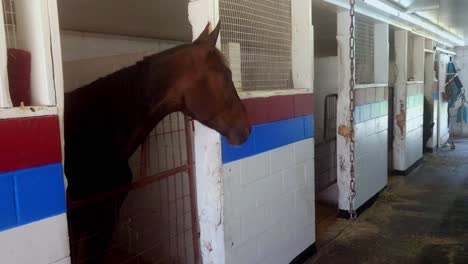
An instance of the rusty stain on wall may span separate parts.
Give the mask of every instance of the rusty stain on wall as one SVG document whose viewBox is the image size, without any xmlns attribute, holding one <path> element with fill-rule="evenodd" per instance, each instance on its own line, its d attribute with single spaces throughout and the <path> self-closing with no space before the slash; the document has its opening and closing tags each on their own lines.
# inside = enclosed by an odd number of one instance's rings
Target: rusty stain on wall
<svg viewBox="0 0 468 264">
<path fill-rule="evenodd" d="M 403 140 L 404 136 L 404 133 L 406 125 L 406 116 L 405 107 L 402 101 L 400 99 L 400 110 L 399 114 L 396 115 L 396 125 L 399 127 L 400 131 L 400 136 Z"/>
<path fill-rule="evenodd" d="M 344 137 L 345 138 L 347 143 L 351 140 L 353 135 L 353 131 L 352 127 L 343 125 L 340 125 L 338 129 L 338 134 Z"/>
</svg>

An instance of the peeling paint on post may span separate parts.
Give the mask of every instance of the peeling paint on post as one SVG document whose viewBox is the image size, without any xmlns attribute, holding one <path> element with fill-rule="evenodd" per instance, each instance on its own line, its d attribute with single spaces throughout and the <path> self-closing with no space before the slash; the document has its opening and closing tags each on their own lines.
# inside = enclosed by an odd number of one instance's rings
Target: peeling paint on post
<svg viewBox="0 0 468 264">
<path fill-rule="evenodd" d="M 225 259 L 224 235 L 223 222 L 223 202 L 224 204 L 221 152 L 220 135 L 215 131 L 195 121 L 195 144 L 196 176 L 198 216 L 200 231 L 200 240 L 202 263 L 224 263 Z"/>
<path fill-rule="evenodd" d="M 337 31 L 338 53 L 338 89 L 337 112 L 337 158 L 337 165 L 339 169 L 337 172 L 337 183 L 339 192 L 338 205 L 340 210 L 349 210 L 349 203 L 348 199 L 350 191 L 350 143 L 353 136 L 353 129 L 350 122 L 352 113 L 349 107 L 350 106 L 349 81 L 351 77 L 349 51 L 350 53 L 349 42 L 350 35 L 349 30 L 350 21 L 349 11 L 342 11 L 337 14 Z"/>
<path fill-rule="evenodd" d="M 395 63 L 397 66 L 397 76 L 394 87 L 394 114 L 395 112 L 394 121 L 393 158 L 393 169 L 402 171 L 406 170 L 406 131 L 405 127 L 406 123 L 406 115 L 405 111 L 406 107 L 408 66 L 407 64 L 408 48 L 408 32 L 404 30 L 395 30 Z"/>
</svg>

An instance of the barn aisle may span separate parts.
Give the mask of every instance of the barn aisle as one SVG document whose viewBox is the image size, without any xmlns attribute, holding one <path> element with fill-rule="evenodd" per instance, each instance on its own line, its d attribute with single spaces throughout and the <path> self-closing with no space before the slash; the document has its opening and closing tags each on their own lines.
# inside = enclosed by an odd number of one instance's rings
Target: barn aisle
<svg viewBox="0 0 468 264">
<path fill-rule="evenodd" d="M 308 260 L 306 264 L 337 263 L 464 263 L 468 263 L 468 139 L 455 140 L 456 148 L 453 152 L 447 148 L 440 149 L 437 153 L 424 155 L 424 164 L 407 177 L 395 176 L 389 177 L 389 184 L 387 188 L 373 206 L 363 213 L 356 222 L 352 223 L 339 233 L 335 239 L 328 243 L 323 242 L 318 231 L 317 238 L 318 252 L 314 257 Z"/>
</svg>

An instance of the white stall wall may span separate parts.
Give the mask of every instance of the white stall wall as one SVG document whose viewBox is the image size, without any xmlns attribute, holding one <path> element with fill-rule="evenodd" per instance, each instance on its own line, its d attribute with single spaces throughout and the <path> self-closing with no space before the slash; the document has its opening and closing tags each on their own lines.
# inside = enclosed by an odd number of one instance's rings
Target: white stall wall
<svg viewBox="0 0 468 264">
<path fill-rule="evenodd" d="M 70 255 L 67 224 L 67 215 L 64 213 L 56 216 L 43 219 L 39 221 L 4 231 L 0 237 L 0 245 L 2 245 L 1 254 L 1 259 L 2 263 L 28 264 L 31 263 L 58 264 L 70 264 Z"/>
<path fill-rule="evenodd" d="M 87 84 L 101 77 L 125 67 L 133 64 L 147 55 L 159 52 L 177 45 L 182 44 L 182 42 L 152 39 L 126 37 L 113 35 L 84 33 L 69 31 L 63 31 L 61 35 L 63 62 L 64 86 L 65 92 L 68 92 Z"/>
<path fill-rule="evenodd" d="M 337 75 L 338 61 L 336 56 L 329 57 L 319 57 L 315 58 L 315 67 L 314 90 L 314 109 L 315 131 L 315 139 L 317 144 L 323 140 L 324 118 L 324 104 L 325 96 L 331 94 L 336 94 L 338 91 L 338 80 Z"/>
<path fill-rule="evenodd" d="M 388 145 L 388 87 L 377 87 L 375 88 L 356 89 L 355 96 L 356 104 L 354 113 L 355 117 L 355 135 L 356 185 L 356 189 L 357 195 L 355 199 L 355 206 L 359 207 L 372 197 L 383 189 L 387 185 Z"/>
<path fill-rule="evenodd" d="M 423 147 L 422 143 L 423 131 L 424 98 L 424 83 L 418 83 L 414 84 L 407 84 L 406 119 L 406 167 L 408 168 L 416 162 L 423 157 Z"/>
<path fill-rule="evenodd" d="M 454 59 L 454 63 L 459 75 L 460 80 L 465 87 L 461 88 L 466 92 L 466 86 L 468 86 L 468 47 L 457 47 L 455 50 L 457 54 Z M 453 128 L 453 135 L 458 136 L 468 136 L 468 125 L 462 122 L 463 123 L 454 123 Z M 456 109 L 461 105 L 458 102 L 454 109 Z M 452 120 L 455 121 L 456 119 Z"/>
<path fill-rule="evenodd" d="M 314 158 L 313 153 L 314 139 L 307 139 L 247 158 L 223 165 L 224 177 L 224 222 L 225 226 L 224 235 L 226 251 L 226 263 L 238 264 L 261 263 L 288 263 L 308 247 L 315 242 L 315 209 L 314 186 Z"/>
</svg>

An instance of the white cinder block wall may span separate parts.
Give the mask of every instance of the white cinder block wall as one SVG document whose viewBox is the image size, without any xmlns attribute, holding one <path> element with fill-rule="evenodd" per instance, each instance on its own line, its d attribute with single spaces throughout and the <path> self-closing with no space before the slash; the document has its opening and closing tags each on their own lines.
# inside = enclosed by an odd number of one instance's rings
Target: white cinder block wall
<svg viewBox="0 0 468 264">
<path fill-rule="evenodd" d="M 263 263 L 268 264 L 279 263 L 288 263 L 308 247 L 315 242 L 315 233 L 314 178 L 313 139 L 307 139 L 250 157 L 223 165 L 224 177 L 224 200 L 226 263 Z"/>
<path fill-rule="evenodd" d="M 355 202 L 356 207 L 360 206 L 373 196 L 384 188 L 387 184 L 388 126 L 388 87 L 373 87 L 369 88 L 360 88 L 355 91 L 355 138 L 356 182 L 357 194 Z"/>
<path fill-rule="evenodd" d="M 407 88 L 406 109 L 406 163 L 406 167 L 410 166 L 419 160 L 423 157 L 423 148 L 422 144 L 423 130 L 424 98 L 424 83 L 417 83 L 415 84 L 408 84 Z"/>
</svg>

